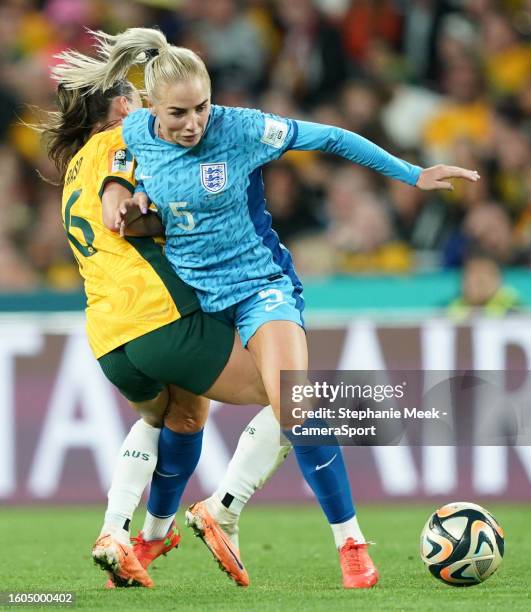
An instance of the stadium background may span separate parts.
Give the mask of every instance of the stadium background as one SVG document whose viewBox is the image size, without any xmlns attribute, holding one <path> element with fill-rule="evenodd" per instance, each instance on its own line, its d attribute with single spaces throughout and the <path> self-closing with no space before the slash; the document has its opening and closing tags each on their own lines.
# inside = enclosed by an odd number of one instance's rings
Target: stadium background
<svg viewBox="0 0 531 612">
<path fill-rule="evenodd" d="M 171 41 L 199 50 L 212 72 L 215 103 L 256 107 L 286 116 L 334 124 L 356 131 L 395 153 L 423 165 L 445 161 L 480 170 L 482 182 L 472 185 L 456 184 L 453 192 L 427 194 L 333 158 L 313 153 L 290 153 L 264 170 L 268 200 L 275 229 L 290 248 L 305 282 L 312 367 L 353 369 L 390 368 L 449 370 L 454 368 L 503 369 L 509 363 L 528 370 L 531 357 L 531 293 L 528 268 L 531 262 L 531 5 L 530 1 L 456 0 L 452 2 L 423 0 L 248 0 L 112 0 L 4 0 L 0 5 L 0 432 L 0 498 L 2 504 L 104 502 L 114 457 L 133 415 L 103 377 L 89 351 L 83 335 L 83 301 L 78 274 L 60 223 L 58 190 L 37 178 L 36 170 L 51 178 L 53 171 L 39 147 L 38 138 L 20 122 L 34 118 L 28 105 L 51 109 L 54 89 L 48 75 L 54 54 L 70 46 L 89 52 L 91 41 L 83 26 L 114 32 L 133 26 L 159 25 Z M 402 448 L 346 449 L 356 501 L 467 499 L 531 500 L 531 452 L 528 448 L 426 449 Z M 187 494 L 187 500 L 207 494 L 216 485 L 251 410 L 214 406 L 201 463 Z M 258 496 L 261 501 L 303 501 L 311 499 L 291 459 Z"/>
</svg>

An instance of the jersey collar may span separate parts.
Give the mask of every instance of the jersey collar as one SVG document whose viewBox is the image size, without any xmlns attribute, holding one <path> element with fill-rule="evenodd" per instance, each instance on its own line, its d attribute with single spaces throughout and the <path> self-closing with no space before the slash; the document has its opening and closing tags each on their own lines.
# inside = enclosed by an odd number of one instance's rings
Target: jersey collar
<svg viewBox="0 0 531 612">
<path fill-rule="evenodd" d="M 148 123 L 148 127 L 150 135 L 153 139 L 157 138 L 156 126 L 155 125 L 156 118 L 154 115 L 150 115 Z"/>
</svg>

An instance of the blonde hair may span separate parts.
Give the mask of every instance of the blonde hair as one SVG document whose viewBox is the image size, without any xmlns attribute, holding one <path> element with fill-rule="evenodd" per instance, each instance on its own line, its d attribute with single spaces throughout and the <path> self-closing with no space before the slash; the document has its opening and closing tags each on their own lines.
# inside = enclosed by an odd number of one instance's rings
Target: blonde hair
<svg viewBox="0 0 531 612">
<path fill-rule="evenodd" d="M 199 56 L 189 49 L 170 45 L 160 30 L 144 28 L 131 28 L 122 33 L 114 36 L 101 31 L 91 32 L 95 36 L 97 57 L 90 57 L 71 49 L 56 55 L 61 62 L 52 69 L 52 76 L 58 83 L 58 111 L 46 113 L 46 119 L 34 128 L 43 134 L 49 158 L 53 161 L 57 168 L 62 182 L 68 165 L 72 157 L 87 141 L 96 125 L 104 122 L 113 99 L 118 96 L 126 96 L 131 102 L 135 88 L 125 79 L 132 65 L 145 63 L 145 88 L 152 101 L 158 100 L 157 91 L 161 84 L 169 84 L 197 77 L 204 78 L 210 87 L 210 79 L 205 65 Z"/>
<path fill-rule="evenodd" d="M 62 184 L 70 160 L 88 140 L 97 126 L 101 131 L 108 127 L 107 118 L 114 98 L 124 96 L 132 103 L 136 88 L 124 78 L 118 78 L 105 84 L 104 89 L 98 86 L 106 73 L 107 65 L 103 58 L 92 58 L 70 49 L 54 56 L 62 62 L 51 69 L 52 77 L 57 83 L 57 111 L 40 111 L 41 118 L 39 124 L 29 126 L 40 133 L 49 158 L 55 164 Z"/>
<path fill-rule="evenodd" d="M 163 33 L 158 30 L 149 28 L 131 28 L 117 35 L 110 35 L 101 31 L 91 32 L 95 36 L 98 59 L 90 58 L 76 51 L 68 50 L 57 56 L 64 61 L 52 70 L 53 76 L 69 89 L 87 88 L 89 92 L 108 89 L 118 80 L 125 79 L 131 67 L 136 64 L 145 64 L 144 77 L 146 92 L 153 102 L 159 98 L 159 89 L 161 84 L 169 84 L 197 77 L 204 78 L 210 87 L 210 78 L 203 60 L 190 49 L 169 44 Z"/>
</svg>

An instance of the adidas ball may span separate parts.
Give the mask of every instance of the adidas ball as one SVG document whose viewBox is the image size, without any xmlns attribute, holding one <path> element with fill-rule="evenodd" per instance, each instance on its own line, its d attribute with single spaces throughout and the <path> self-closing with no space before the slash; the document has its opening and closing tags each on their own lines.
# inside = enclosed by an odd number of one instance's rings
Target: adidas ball
<svg viewBox="0 0 531 612">
<path fill-rule="evenodd" d="M 473 586 L 484 581 L 494 573 L 501 563 L 504 552 L 504 534 L 502 528 L 491 514 L 479 505 L 466 502 L 454 502 L 440 508 L 430 516 L 421 534 L 420 551 L 422 559 L 433 576 L 444 583 L 454 586 Z"/>
</svg>

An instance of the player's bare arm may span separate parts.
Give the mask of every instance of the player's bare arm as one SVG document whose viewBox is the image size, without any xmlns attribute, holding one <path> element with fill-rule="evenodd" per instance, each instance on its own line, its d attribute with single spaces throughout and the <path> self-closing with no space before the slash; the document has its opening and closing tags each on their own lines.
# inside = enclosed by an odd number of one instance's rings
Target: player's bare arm
<svg viewBox="0 0 531 612">
<path fill-rule="evenodd" d="M 131 195 L 127 188 L 115 181 L 111 181 L 106 185 L 102 198 L 103 205 L 102 209 L 103 219 L 105 226 L 112 231 L 119 232 L 121 236 L 127 235 L 134 236 L 159 236 L 163 235 L 163 227 L 158 217 L 155 213 L 148 211 L 146 206 L 145 211 L 136 206 L 128 204 L 132 200 Z"/>
</svg>

